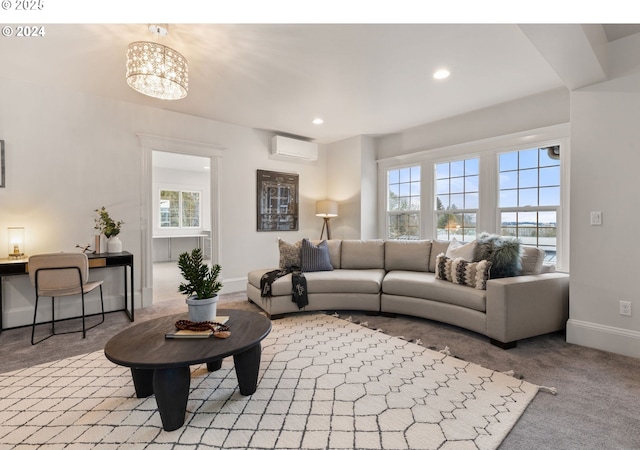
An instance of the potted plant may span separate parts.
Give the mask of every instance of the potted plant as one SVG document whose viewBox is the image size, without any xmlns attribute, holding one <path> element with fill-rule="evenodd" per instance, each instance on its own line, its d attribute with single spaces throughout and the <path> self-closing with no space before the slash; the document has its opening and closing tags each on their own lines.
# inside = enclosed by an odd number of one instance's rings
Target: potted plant
<svg viewBox="0 0 640 450">
<path fill-rule="evenodd" d="M 110 216 L 104 206 L 101 208 L 94 211 L 99 215 L 95 220 L 95 229 L 97 230 L 107 238 L 107 251 L 110 253 L 122 252 L 122 243 L 118 237 L 117 237 L 121 230 L 121 226 L 125 222 L 120 220 L 114 221 Z"/>
<path fill-rule="evenodd" d="M 223 286 L 218 280 L 218 277 L 222 267 L 218 264 L 208 266 L 203 260 L 202 249 L 196 248 L 190 252 L 185 252 L 179 255 L 178 266 L 183 277 L 186 281 L 179 285 L 178 291 L 187 295 L 186 301 L 189 311 L 189 320 L 196 322 L 215 321 L 217 311 L 218 293 Z"/>
</svg>

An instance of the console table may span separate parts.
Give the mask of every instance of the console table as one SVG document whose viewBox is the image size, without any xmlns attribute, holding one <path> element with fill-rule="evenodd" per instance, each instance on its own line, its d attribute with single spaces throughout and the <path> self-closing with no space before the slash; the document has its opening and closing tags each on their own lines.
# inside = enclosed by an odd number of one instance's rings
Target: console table
<svg viewBox="0 0 640 450">
<path fill-rule="evenodd" d="M 124 308 L 116 311 L 124 311 L 132 323 L 134 320 L 134 262 L 133 255 L 129 252 L 110 253 L 87 254 L 90 269 L 106 267 L 123 267 L 124 273 Z M 0 259 L 0 333 L 4 330 L 3 321 L 3 317 L 4 308 L 2 294 L 3 296 L 3 277 L 10 276 L 23 275 L 28 274 L 28 258 L 22 259 Z M 126 273 L 129 268 L 129 274 Z"/>
</svg>

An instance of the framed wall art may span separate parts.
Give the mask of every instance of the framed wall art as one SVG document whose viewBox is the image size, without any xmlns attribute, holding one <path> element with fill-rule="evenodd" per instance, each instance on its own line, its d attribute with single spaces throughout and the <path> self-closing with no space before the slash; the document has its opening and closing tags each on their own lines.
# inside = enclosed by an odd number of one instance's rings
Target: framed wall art
<svg viewBox="0 0 640 450">
<path fill-rule="evenodd" d="M 257 231 L 298 231 L 299 178 L 298 174 L 285 173 L 262 170 L 257 170 Z"/>
<path fill-rule="evenodd" d="M 4 140 L 0 140 L 0 188 L 4 188 L 6 183 L 5 182 L 5 149 Z"/>
</svg>

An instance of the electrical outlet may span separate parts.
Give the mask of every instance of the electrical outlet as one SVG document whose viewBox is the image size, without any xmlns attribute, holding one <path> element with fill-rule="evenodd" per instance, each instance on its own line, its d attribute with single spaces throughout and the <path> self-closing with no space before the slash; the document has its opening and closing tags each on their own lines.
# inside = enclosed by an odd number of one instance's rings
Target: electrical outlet
<svg viewBox="0 0 640 450">
<path fill-rule="evenodd" d="M 620 314 L 623 315 L 627 316 L 631 316 L 631 302 L 625 301 L 620 301 L 619 304 Z"/>
</svg>

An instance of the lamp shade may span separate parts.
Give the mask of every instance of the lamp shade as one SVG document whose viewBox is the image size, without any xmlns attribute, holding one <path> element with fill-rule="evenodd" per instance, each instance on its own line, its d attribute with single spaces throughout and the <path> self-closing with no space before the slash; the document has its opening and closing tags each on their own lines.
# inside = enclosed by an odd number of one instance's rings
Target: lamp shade
<svg viewBox="0 0 640 450">
<path fill-rule="evenodd" d="M 188 67 L 187 60 L 178 52 L 159 43 L 141 41 L 131 43 L 128 48 L 127 55 L 127 72 L 126 77 L 128 85 L 139 92 L 152 97 L 163 99 L 174 100 L 183 98 L 187 95 L 188 83 Z"/>
<path fill-rule="evenodd" d="M 338 217 L 338 203 L 334 201 L 329 200 L 316 201 L 316 216 L 321 217 Z"/>
</svg>

